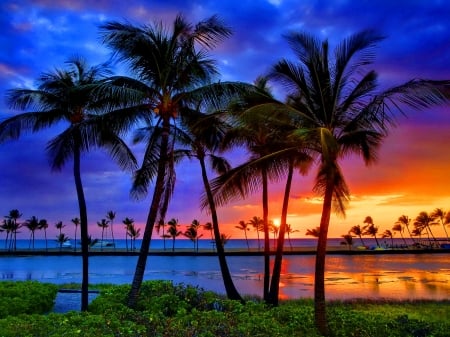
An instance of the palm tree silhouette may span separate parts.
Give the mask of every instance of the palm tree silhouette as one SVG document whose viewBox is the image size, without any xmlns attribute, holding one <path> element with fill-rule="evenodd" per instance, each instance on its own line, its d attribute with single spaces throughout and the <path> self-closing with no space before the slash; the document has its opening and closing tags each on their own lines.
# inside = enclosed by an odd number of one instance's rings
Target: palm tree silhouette
<svg viewBox="0 0 450 337">
<path fill-rule="evenodd" d="M 450 214 L 449 212 L 445 212 L 442 208 L 437 208 L 429 215 L 433 218 L 434 222 L 435 220 L 439 220 L 439 222 L 442 226 L 443 227 L 446 238 L 448 240 L 450 239 L 446 229 L 446 227 L 450 222 Z"/>
<path fill-rule="evenodd" d="M 253 216 L 249 221 L 249 225 L 253 227 L 257 234 L 258 248 L 259 249 L 261 248 L 260 243 L 260 231 L 264 232 L 264 220 L 261 218 L 257 216 Z"/>
<path fill-rule="evenodd" d="M 39 229 L 42 230 L 42 229 L 44 230 L 44 234 L 46 249 L 47 252 L 48 248 L 47 231 L 47 230 L 49 226 L 47 220 L 45 219 L 41 219 L 39 222 Z"/>
<path fill-rule="evenodd" d="M 134 220 L 130 218 L 126 217 L 122 222 L 125 226 L 125 230 L 126 248 L 127 252 L 128 250 L 128 244 L 129 230 L 132 225 L 133 227 L 134 221 Z M 131 237 L 130 238 L 131 240 Z"/>
<path fill-rule="evenodd" d="M 104 243 L 104 235 L 105 231 L 109 226 L 109 221 L 103 218 L 101 221 L 97 221 L 97 225 L 102 229 L 101 239 L 102 241 L 100 247 L 102 252 L 103 249 Z M 107 235 L 106 238 L 107 240 Z"/>
<path fill-rule="evenodd" d="M 402 239 L 404 243 L 405 247 L 407 247 L 407 243 L 403 235 L 404 228 L 403 227 L 401 224 L 402 223 L 395 223 L 393 227 L 392 226 L 392 231 L 395 232 L 399 232 Z"/>
<path fill-rule="evenodd" d="M 299 230 L 293 229 L 293 227 L 289 224 L 287 224 L 286 227 L 286 232 L 288 236 L 288 239 L 291 250 L 293 250 L 293 248 L 291 240 L 290 234 L 297 232 L 299 232 Z"/>
<path fill-rule="evenodd" d="M 287 34 L 287 40 L 297 58 L 296 63 L 283 59 L 274 66 L 270 78 L 280 83 L 286 91 L 288 108 L 297 111 L 298 131 L 292 133 L 318 155 L 319 164 L 316 178 L 315 191 L 324 197 L 316 257 L 314 289 L 316 326 L 322 334 L 328 335 L 326 314 L 324 277 L 326 249 L 329 223 L 333 202 L 338 213 L 345 214 L 345 205 L 349 198 L 350 193 L 339 164 L 341 160 L 351 154 L 356 154 L 362 157 L 366 164 L 374 163 L 377 151 L 390 126 L 394 124 L 397 112 L 403 112 L 404 108 L 422 109 L 448 101 L 441 89 L 449 85 L 448 81 L 413 80 L 399 86 L 377 93 L 377 72 L 365 69 L 374 62 L 373 48 L 384 38 L 373 31 L 363 31 L 352 35 L 338 44 L 334 51 L 334 59 L 329 56 L 329 41 L 321 41 L 305 32 Z"/>
<path fill-rule="evenodd" d="M 394 248 L 394 243 L 393 239 L 394 235 L 393 232 L 388 229 L 386 229 L 382 234 L 382 238 L 390 238 L 391 240 L 391 248 Z"/>
<path fill-rule="evenodd" d="M 109 222 L 111 233 L 112 241 L 114 249 L 115 249 L 115 240 L 114 236 L 113 223 L 116 216 L 116 213 L 111 210 L 107 212 L 106 217 Z"/>
<path fill-rule="evenodd" d="M 25 226 L 30 232 L 30 241 L 29 248 L 31 247 L 31 243 L 34 251 L 35 245 L 34 246 L 35 238 L 35 231 L 39 229 L 39 221 L 37 217 L 35 216 L 33 216 L 25 222 Z"/>
<path fill-rule="evenodd" d="M 250 249 L 247 234 L 248 229 L 249 230 L 248 226 L 249 224 L 242 220 L 241 220 L 237 226 L 234 227 L 241 230 L 245 233 L 244 234 L 246 242 L 246 244 L 249 251 Z"/>
<path fill-rule="evenodd" d="M 77 217 L 73 218 L 72 217 L 71 221 L 75 226 L 74 243 L 74 251 L 78 250 L 77 249 L 77 231 L 78 227 L 80 224 L 80 219 Z"/>
<path fill-rule="evenodd" d="M 17 237 L 18 231 L 22 226 L 23 225 L 18 223 L 18 219 L 21 218 L 22 214 L 18 209 L 12 209 L 14 210 L 10 210 L 9 215 L 5 216 L 7 221 L 7 228 L 9 228 L 11 234 L 10 241 L 10 247 L 9 249 L 17 250 Z"/>
<path fill-rule="evenodd" d="M 198 240 L 204 235 L 202 234 L 199 235 L 198 231 L 200 227 L 200 224 L 198 220 L 194 219 L 185 232 L 184 235 L 192 241 L 194 245 L 194 251 L 198 252 L 199 249 L 198 244 Z"/>
<path fill-rule="evenodd" d="M 378 227 L 377 227 L 374 225 L 372 217 L 368 216 L 367 216 L 364 221 L 363 223 L 367 224 L 363 227 L 363 235 L 368 235 L 373 236 L 376 242 L 377 247 L 380 247 L 376 234 L 378 233 Z"/>
<path fill-rule="evenodd" d="M 433 222 L 433 217 L 426 212 L 424 212 L 424 211 L 419 213 L 419 215 L 415 218 L 414 225 L 417 230 L 421 233 L 425 230 L 427 234 L 430 248 L 431 247 L 433 247 L 433 243 L 431 242 L 431 238 L 432 238 L 435 244 L 437 245 L 437 241 L 432 231 L 431 230 L 430 226 L 435 224 L 437 224 Z"/>
<path fill-rule="evenodd" d="M 106 111 L 116 107 L 120 104 L 119 90 L 115 90 L 113 83 L 105 81 L 106 76 L 110 75 L 109 68 L 104 64 L 90 68 L 83 59 L 78 56 L 67 61 L 68 69 L 57 69 L 52 72 L 42 74 L 39 80 L 38 90 L 24 89 L 15 89 L 8 92 L 7 100 L 11 108 L 28 111 L 7 119 L 0 124 L 0 143 L 9 139 L 17 139 L 23 131 L 37 132 L 63 122 L 67 122 L 68 128 L 47 143 L 47 152 L 51 161 L 52 170 L 59 171 L 69 159 L 73 159 L 73 171 L 80 215 L 80 224 L 82 251 L 82 283 L 81 310 L 87 310 L 88 302 L 88 226 L 86 202 L 81 177 L 80 159 L 83 152 L 87 152 L 93 147 L 105 148 L 123 169 L 134 169 L 136 165 L 136 160 L 126 145 L 118 136 L 121 130 L 120 126 L 107 122 Z M 110 97 L 112 91 L 115 97 Z"/>
<path fill-rule="evenodd" d="M 207 222 L 203 225 L 203 229 L 210 232 L 210 234 L 212 246 L 213 251 L 215 250 L 216 244 L 214 240 L 213 227 L 212 222 Z"/>
<path fill-rule="evenodd" d="M 135 244 L 136 239 L 140 236 L 140 233 L 141 229 L 136 227 L 132 221 L 130 225 L 127 228 L 127 233 L 130 237 L 131 241 L 131 249 L 134 250 L 136 249 L 136 242 Z"/>
<path fill-rule="evenodd" d="M 411 232 L 409 227 L 411 220 L 408 216 L 404 215 L 403 215 L 399 217 L 395 224 L 401 225 L 403 229 L 405 226 L 408 232 L 409 236 L 413 242 L 414 245 L 416 242 Z"/>
<path fill-rule="evenodd" d="M 169 225 L 166 236 L 167 237 L 172 239 L 172 252 L 176 251 L 175 250 L 175 238 L 182 234 L 182 232 L 178 230 L 178 220 L 173 218 L 168 222 L 168 226 Z"/>
<path fill-rule="evenodd" d="M 319 238 L 320 231 L 320 227 L 318 227 L 311 229 L 307 229 L 307 230 L 305 234 L 306 235 L 311 236 L 317 238 Z"/>
<path fill-rule="evenodd" d="M 363 235 L 363 230 L 360 225 L 354 225 L 349 231 L 350 234 L 353 234 L 359 237 L 362 246 L 366 246 L 364 242 L 362 237 Z"/>
<path fill-rule="evenodd" d="M 121 83 L 125 91 L 132 92 L 131 97 L 140 98 L 140 104 L 126 109 L 126 115 L 135 117 L 135 119 L 154 120 L 152 133 L 147 135 L 147 146 L 141 168 L 135 173 L 133 185 L 133 196 L 138 197 L 146 195 L 149 184 L 152 180 L 154 188 L 143 236 L 142 243 L 131 288 L 127 301 L 128 307 L 135 307 L 145 269 L 151 237 L 157 216 L 163 219 L 175 180 L 173 165 L 173 140 L 171 136 L 175 130 L 173 122 L 183 116 L 182 108 L 190 105 L 190 99 L 204 97 L 210 102 L 230 91 L 235 91 L 236 84 L 222 83 L 211 83 L 217 72 L 214 61 L 208 57 L 207 52 L 223 39 L 229 36 L 231 32 L 215 15 L 194 25 L 189 24 L 181 15 L 177 15 L 170 30 L 161 22 L 146 26 L 138 27 L 125 23 L 109 22 L 100 27 L 104 42 L 121 61 L 125 61 L 139 80 L 117 78 L 115 83 Z"/>
</svg>

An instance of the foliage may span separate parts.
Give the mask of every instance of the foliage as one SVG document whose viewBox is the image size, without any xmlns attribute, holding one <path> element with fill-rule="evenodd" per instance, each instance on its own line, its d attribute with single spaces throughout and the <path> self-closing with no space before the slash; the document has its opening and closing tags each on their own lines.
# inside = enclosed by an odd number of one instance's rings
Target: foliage
<svg viewBox="0 0 450 337">
<path fill-rule="evenodd" d="M 3 282 L 0 282 L 0 319 L 10 315 L 29 314 L 41 314 L 49 312 L 53 308 L 54 302 L 58 289 L 56 285 L 48 283 L 41 283 L 34 281 L 14 282 L 7 281 Z"/>
<path fill-rule="evenodd" d="M 88 337 L 111 336 L 206 337 L 225 336 L 229 337 L 302 336 L 314 337 L 319 335 L 314 325 L 314 308 L 312 300 L 293 300 L 281 302 L 278 307 L 270 307 L 259 301 L 248 299 L 246 303 L 228 300 L 216 294 L 191 286 L 180 284 L 176 285 L 169 281 L 147 281 L 142 284 L 140 299 L 135 310 L 128 308 L 125 304 L 130 285 L 94 285 L 102 291 L 89 307 L 89 312 L 71 312 L 64 314 L 36 314 L 26 315 L 16 311 L 14 316 L 0 318 L 0 336 L 84 336 Z M 328 312 L 331 335 L 337 337 L 359 336 L 370 337 L 382 336 L 403 337 L 409 336 L 426 337 L 447 337 L 450 330 L 448 319 L 450 312 L 449 301 L 424 301 L 400 302 L 356 300 L 343 302 L 330 302 Z M 17 282 L 21 288 L 27 285 L 34 294 L 39 287 L 53 288 L 46 284 L 40 285 L 36 282 Z M 12 282 L 5 282 L 1 285 L 10 285 Z"/>
</svg>

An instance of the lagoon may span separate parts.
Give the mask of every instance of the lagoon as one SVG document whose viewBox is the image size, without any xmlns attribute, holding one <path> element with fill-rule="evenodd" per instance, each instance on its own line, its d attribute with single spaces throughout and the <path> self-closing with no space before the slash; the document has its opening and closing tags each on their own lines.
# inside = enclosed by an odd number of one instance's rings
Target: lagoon
<svg viewBox="0 0 450 337">
<path fill-rule="evenodd" d="M 441 300 L 450 298 L 450 257 L 448 253 L 419 254 L 410 254 L 342 255 L 338 254 L 328 255 L 326 265 L 326 289 L 327 299 L 344 299 L 361 298 L 406 300 L 419 299 Z M 208 290 L 224 293 L 218 261 L 216 256 L 169 256 L 149 256 L 144 279 L 149 280 L 161 279 L 198 286 Z M 81 256 L 48 256 L 0 256 L 0 280 L 34 280 L 59 284 L 72 282 L 81 283 Z M 280 286 L 280 298 L 313 298 L 314 255 L 288 255 L 283 258 L 282 276 Z M 136 256 L 94 256 L 90 257 L 90 266 L 89 283 L 103 283 L 124 284 L 131 283 L 137 259 Z M 263 256 L 228 256 L 227 260 L 236 286 L 242 294 L 261 296 L 263 283 Z M 192 248 L 189 240 L 180 240 L 176 247 Z M 231 246 L 242 248 L 243 240 L 235 240 Z M 208 247 L 209 241 L 204 239 L 203 248 Z M 157 245 L 162 244 L 155 239 Z M 252 245 L 258 244 L 253 240 Z"/>
</svg>

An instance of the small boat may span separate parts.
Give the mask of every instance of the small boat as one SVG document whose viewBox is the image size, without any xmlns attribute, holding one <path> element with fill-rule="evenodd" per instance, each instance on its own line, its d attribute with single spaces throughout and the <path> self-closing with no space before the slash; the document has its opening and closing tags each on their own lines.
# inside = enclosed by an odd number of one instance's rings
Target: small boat
<svg viewBox="0 0 450 337">
<path fill-rule="evenodd" d="M 63 242 L 61 246 L 63 248 L 72 248 L 72 244 L 71 241 L 65 241 L 67 242 Z"/>
<path fill-rule="evenodd" d="M 97 240 L 99 241 L 95 241 L 91 246 L 91 248 L 113 248 L 115 247 L 115 243 L 109 241 L 101 240 Z"/>
</svg>

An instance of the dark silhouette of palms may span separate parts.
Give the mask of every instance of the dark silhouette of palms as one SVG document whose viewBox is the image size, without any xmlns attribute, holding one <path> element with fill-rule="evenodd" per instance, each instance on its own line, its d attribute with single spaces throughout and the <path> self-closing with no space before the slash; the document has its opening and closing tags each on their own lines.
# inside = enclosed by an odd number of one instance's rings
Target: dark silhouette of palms
<svg viewBox="0 0 450 337">
<path fill-rule="evenodd" d="M 35 231 L 39 229 L 39 221 L 37 217 L 35 216 L 33 216 L 25 222 L 25 226 L 30 232 L 30 243 L 29 247 L 31 247 L 31 244 L 33 249 L 35 248 L 34 242 L 35 244 Z"/>
<path fill-rule="evenodd" d="M 362 237 L 363 235 L 363 230 L 360 225 L 356 225 L 352 227 L 349 232 L 351 234 L 353 234 L 359 237 L 362 246 L 366 246 L 364 242 Z"/>
<path fill-rule="evenodd" d="M 77 231 L 78 227 L 80 224 L 80 219 L 77 217 L 73 218 L 72 217 L 71 221 L 75 226 L 74 243 L 74 251 L 78 250 L 77 249 Z"/>
<path fill-rule="evenodd" d="M 114 249 L 115 249 L 115 240 L 113 227 L 115 216 L 116 218 L 116 213 L 113 211 L 111 210 L 107 212 L 106 217 L 109 222 L 110 229 L 111 233 L 112 241 Z"/>
</svg>

